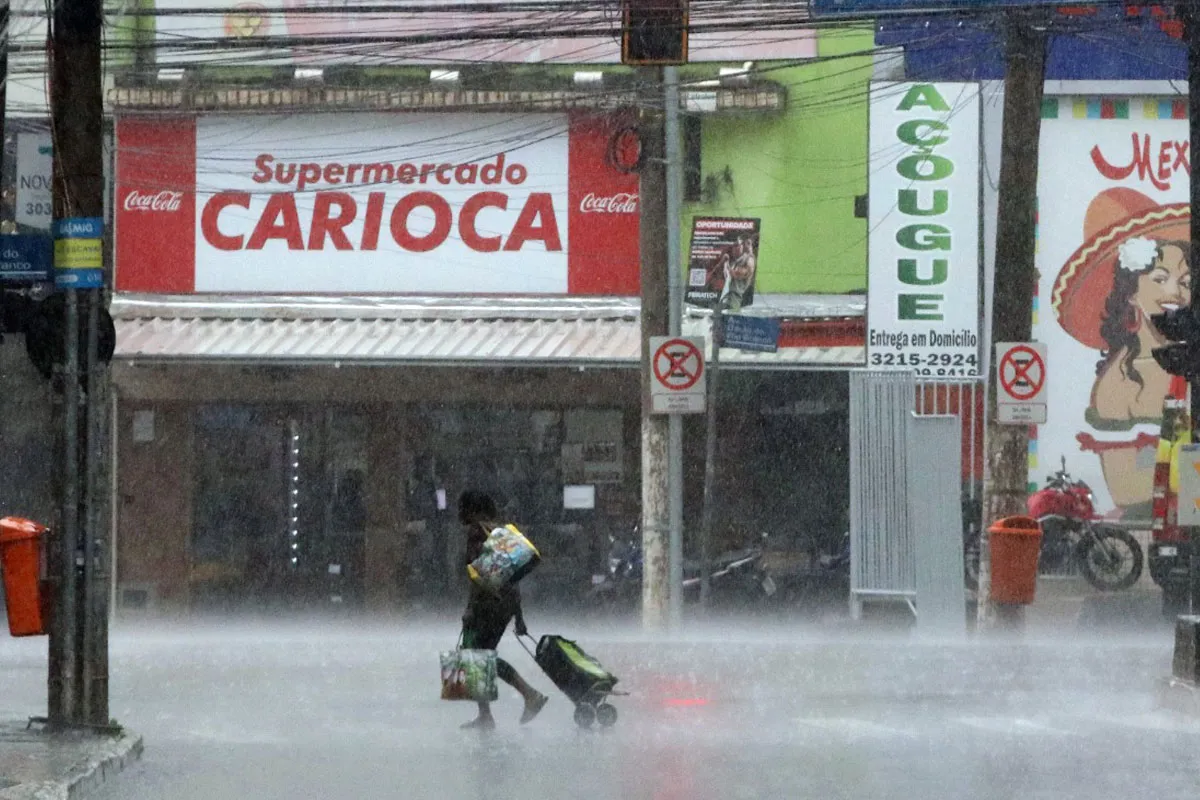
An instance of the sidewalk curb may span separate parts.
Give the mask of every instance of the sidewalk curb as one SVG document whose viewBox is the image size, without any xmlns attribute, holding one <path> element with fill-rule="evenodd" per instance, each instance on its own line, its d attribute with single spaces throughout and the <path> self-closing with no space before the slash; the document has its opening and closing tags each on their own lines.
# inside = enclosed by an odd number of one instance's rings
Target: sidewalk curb
<svg viewBox="0 0 1200 800">
<path fill-rule="evenodd" d="M 80 800 L 90 795 L 142 756 L 144 745 L 142 737 L 131 732 L 126 732 L 103 747 L 100 754 L 92 757 L 87 763 L 73 768 L 63 779 L 34 783 L 20 784 L 0 791 L 0 800 Z"/>
</svg>

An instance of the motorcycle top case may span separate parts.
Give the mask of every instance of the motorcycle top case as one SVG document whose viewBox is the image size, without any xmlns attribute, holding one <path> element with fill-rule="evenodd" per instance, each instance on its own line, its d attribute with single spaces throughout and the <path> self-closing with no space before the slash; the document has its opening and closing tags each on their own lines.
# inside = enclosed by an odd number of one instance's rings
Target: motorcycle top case
<svg viewBox="0 0 1200 800">
<path fill-rule="evenodd" d="M 540 561 L 540 554 L 534 546 L 515 526 L 510 524 L 493 530 L 485 541 L 482 554 L 468 565 L 467 572 L 472 581 L 493 592 L 498 593 L 507 586 L 514 584 L 531 571 Z"/>
<path fill-rule="evenodd" d="M 535 661 L 551 681 L 576 704 L 589 695 L 610 693 L 619 680 L 603 667 L 598 660 L 588 654 L 575 642 L 557 635 L 543 635 L 536 646 Z"/>
</svg>

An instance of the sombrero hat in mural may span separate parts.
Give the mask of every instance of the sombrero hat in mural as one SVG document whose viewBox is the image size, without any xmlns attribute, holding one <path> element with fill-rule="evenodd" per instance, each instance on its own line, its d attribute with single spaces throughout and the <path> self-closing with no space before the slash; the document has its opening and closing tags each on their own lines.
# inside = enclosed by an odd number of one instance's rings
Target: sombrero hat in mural
<svg viewBox="0 0 1200 800">
<path fill-rule="evenodd" d="M 1190 241 L 1190 216 L 1188 203 L 1160 205 L 1136 190 L 1125 188 L 1112 188 L 1099 193 L 1088 206 L 1084 224 L 1084 242 L 1066 262 L 1056 278 L 1051 294 L 1051 307 L 1064 330 L 1077 340 L 1091 348 L 1102 350 L 1108 346 L 1101 334 L 1106 301 L 1112 290 L 1121 244 L 1131 239 Z"/>
</svg>

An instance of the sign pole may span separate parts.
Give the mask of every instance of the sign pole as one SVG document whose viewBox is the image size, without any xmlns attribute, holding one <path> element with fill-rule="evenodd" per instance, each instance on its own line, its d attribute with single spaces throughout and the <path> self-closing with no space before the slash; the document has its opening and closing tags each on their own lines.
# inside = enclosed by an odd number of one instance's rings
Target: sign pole
<svg viewBox="0 0 1200 800">
<path fill-rule="evenodd" d="M 702 611 L 707 611 L 710 597 L 710 550 L 715 500 L 717 428 L 717 383 L 719 368 L 720 350 L 724 342 L 724 301 L 717 303 L 712 315 L 712 350 L 707 369 L 706 430 L 705 463 L 702 516 L 699 545 L 700 553 L 700 606 Z"/>
<path fill-rule="evenodd" d="M 678 70 L 674 65 L 663 69 L 666 170 L 666 217 L 668 292 L 668 335 L 678 337 L 682 332 L 683 288 L 681 270 L 680 218 L 683 164 L 680 151 L 679 120 Z M 676 413 L 669 416 L 667 453 L 668 461 L 668 513 L 669 621 L 670 627 L 677 630 L 682 626 L 683 542 L 683 434 L 682 417 Z"/>
</svg>

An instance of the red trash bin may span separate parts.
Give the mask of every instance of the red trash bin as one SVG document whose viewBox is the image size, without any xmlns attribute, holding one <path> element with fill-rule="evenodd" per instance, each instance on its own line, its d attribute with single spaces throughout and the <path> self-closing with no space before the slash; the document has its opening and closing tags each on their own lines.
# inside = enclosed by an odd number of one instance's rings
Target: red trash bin
<svg viewBox="0 0 1200 800">
<path fill-rule="evenodd" d="M 998 520 L 989 527 L 991 566 L 991 601 L 1000 604 L 1021 605 L 1031 604 L 1035 598 L 1042 534 L 1039 523 L 1030 517 L 1016 516 Z"/>
<path fill-rule="evenodd" d="M 41 580 L 44 540 L 48 528 L 31 520 L 15 517 L 0 518 L 0 572 L 3 578 L 8 621 L 11 635 L 15 637 L 45 635 L 47 622 L 44 607 Z"/>
</svg>

